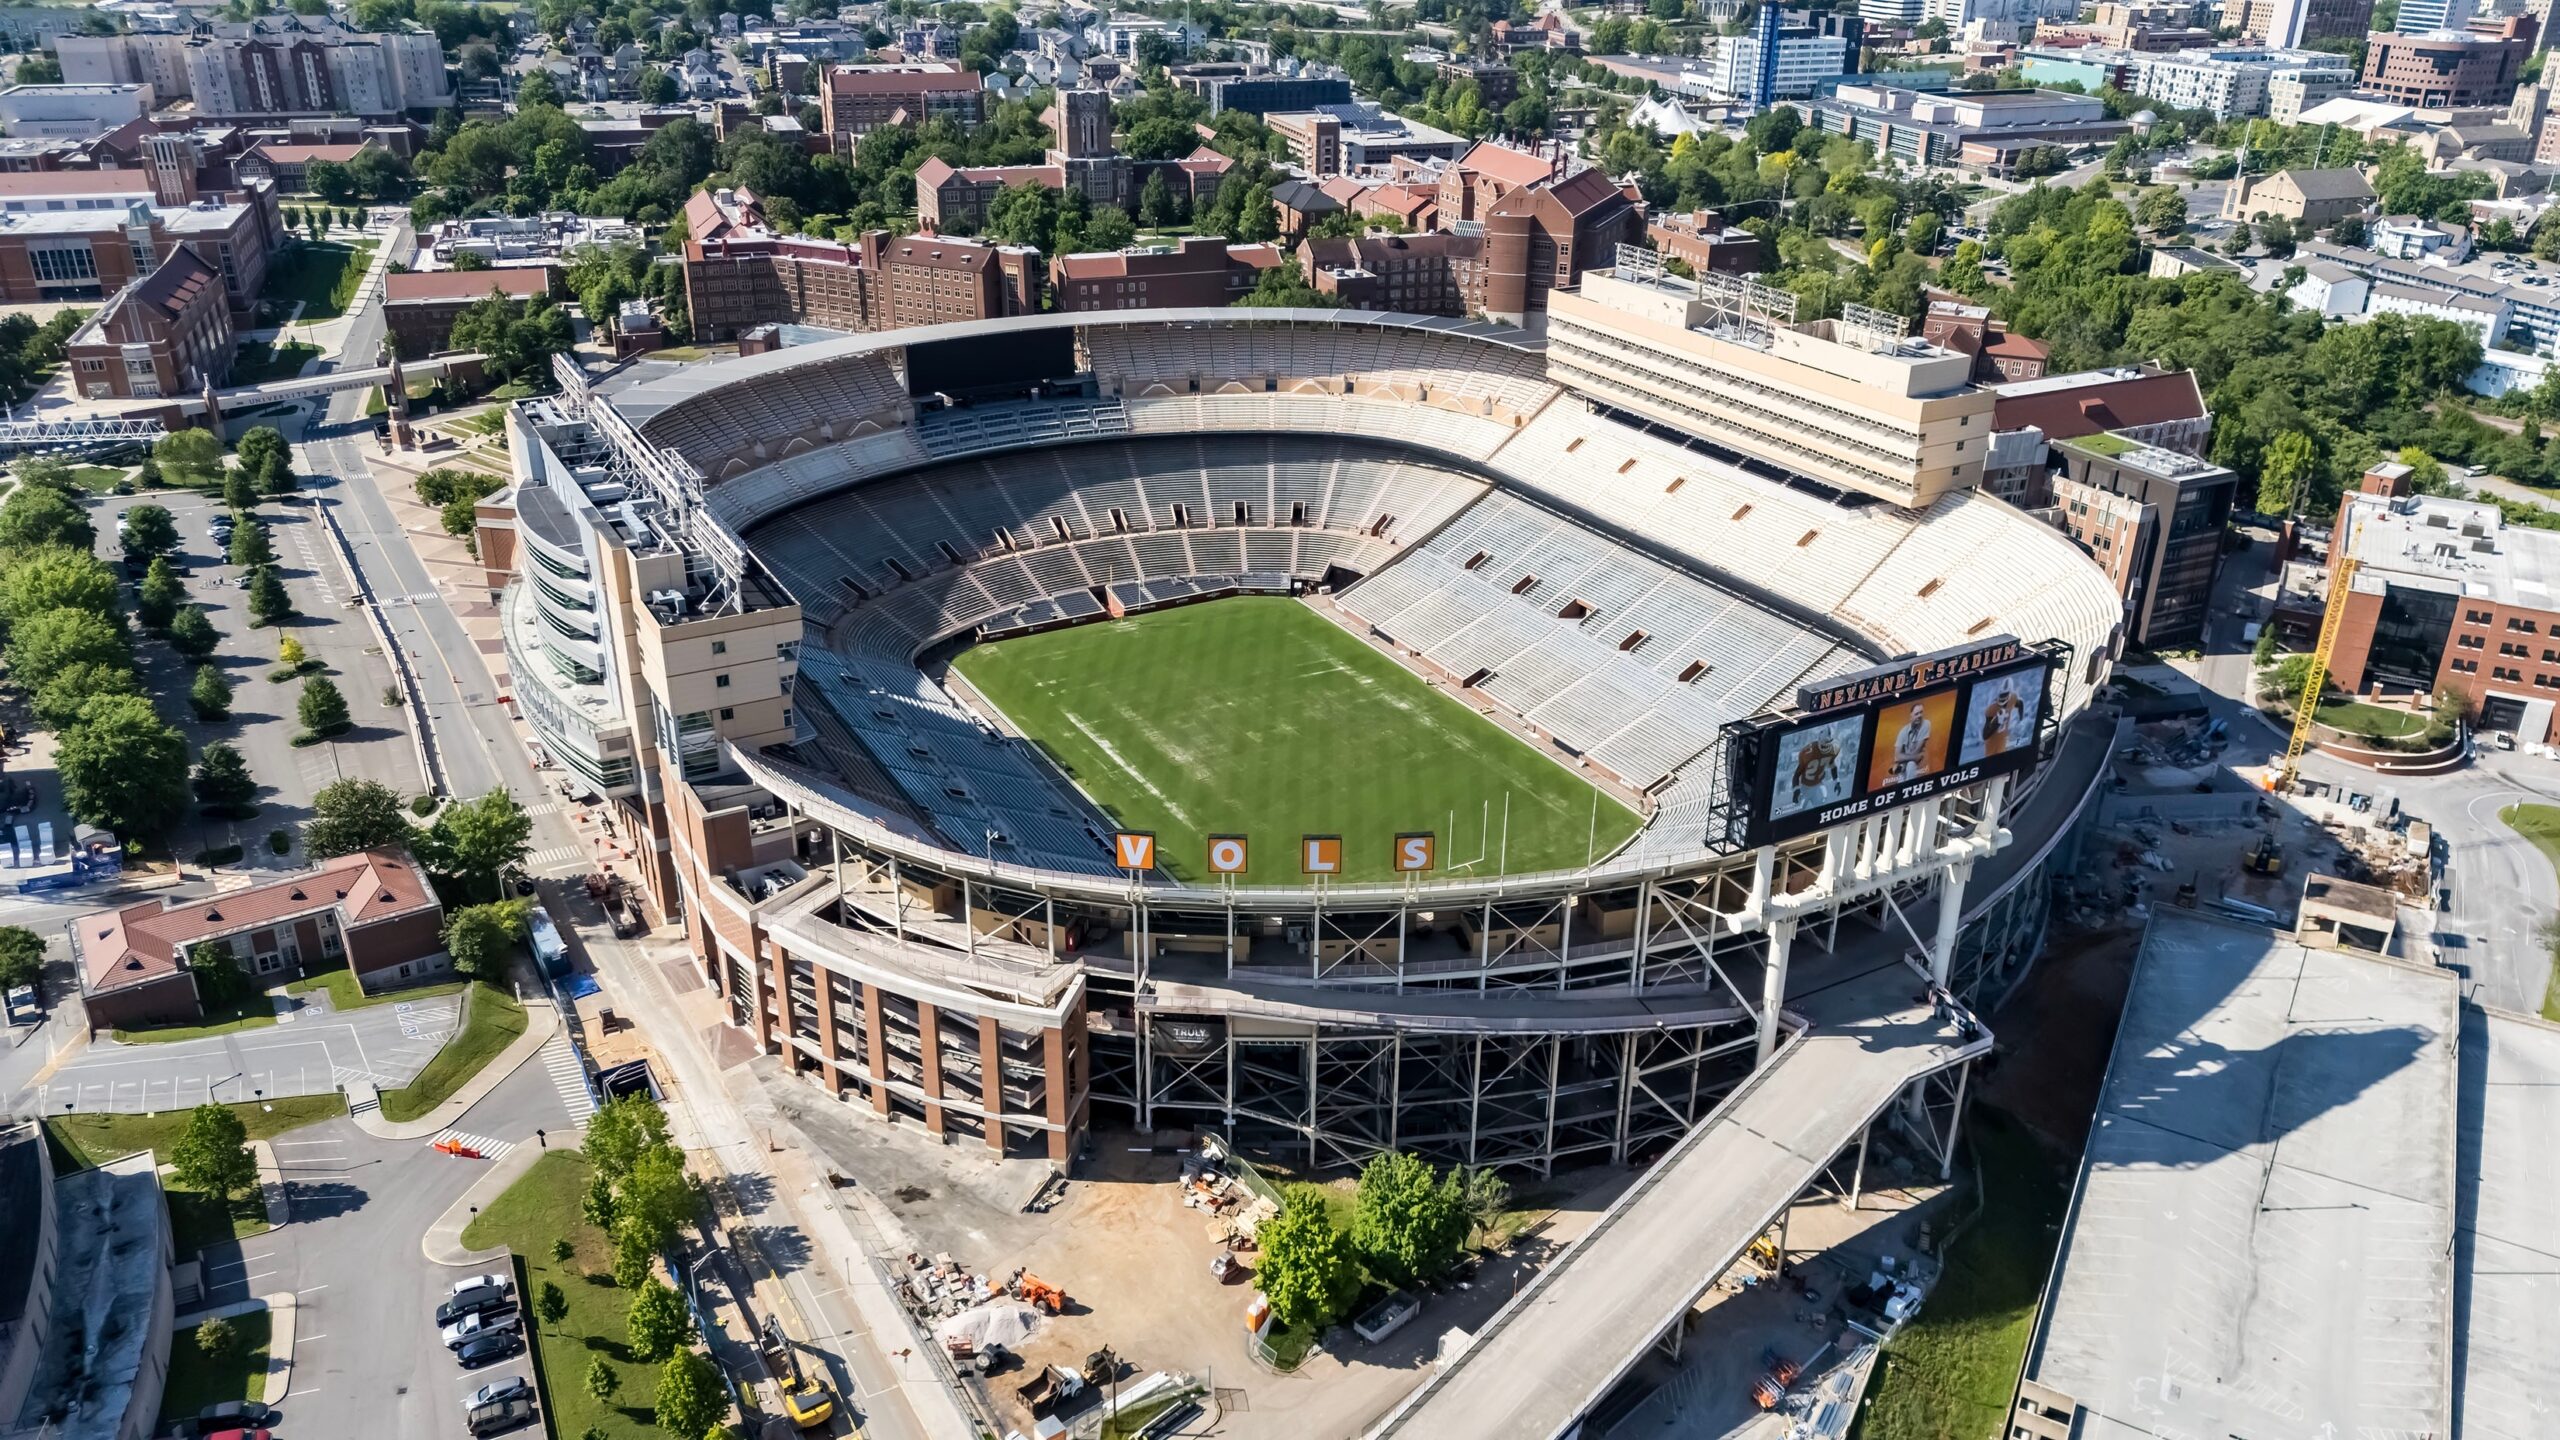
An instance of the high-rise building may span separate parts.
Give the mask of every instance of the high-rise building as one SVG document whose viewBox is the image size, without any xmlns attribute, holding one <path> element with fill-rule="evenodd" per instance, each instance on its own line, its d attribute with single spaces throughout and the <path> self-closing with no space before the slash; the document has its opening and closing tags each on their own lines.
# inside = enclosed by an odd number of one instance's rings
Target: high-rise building
<svg viewBox="0 0 2560 1440">
<path fill-rule="evenodd" d="M 966 127 L 984 120 L 985 95 L 981 77 L 973 70 L 950 64 L 840 65 L 828 71 L 821 89 L 822 116 L 834 152 L 849 155 L 861 136 L 880 126 L 897 123 L 920 123 L 928 118 L 947 117 Z"/>
<path fill-rule="evenodd" d="M 2413 36 L 2460 30 L 2474 12 L 2473 0 L 2405 0 L 2398 12 L 2393 33 Z"/>
<path fill-rule="evenodd" d="M 2239 43 L 2281 49 L 2297 48 L 2319 39 L 2359 39 L 2369 31 L 2372 15 L 2372 0 L 2225 0 L 2220 12 L 2225 26 L 2237 31 Z"/>
<path fill-rule="evenodd" d="M 2501 21 L 2494 33 L 2376 33 L 2369 40 L 2359 92 L 2418 108 L 2453 108 L 2510 104 L 2537 39 L 2537 23 L 2528 16 L 2514 16 Z"/>
<path fill-rule="evenodd" d="M 189 102 L 197 120 L 226 120 L 302 116 L 350 116 L 389 119 L 457 104 L 438 36 L 417 28 L 381 33 L 359 32 L 324 17 L 268 16 L 242 23 L 201 26 L 190 32 L 63 36 L 56 47 L 66 83 L 149 85 L 158 105 Z"/>
</svg>

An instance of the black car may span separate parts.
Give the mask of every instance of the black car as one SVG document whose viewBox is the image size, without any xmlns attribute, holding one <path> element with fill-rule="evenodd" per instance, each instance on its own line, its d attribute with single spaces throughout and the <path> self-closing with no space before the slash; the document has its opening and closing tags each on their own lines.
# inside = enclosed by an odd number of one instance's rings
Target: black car
<svg viewBox="0 0 2560 1440">
<path fill-rule="evenodd" d="M 453 1296 L 437 1308 L 434 1321 L 440 1330 L 467 1315 L 508 1307 L 514 1304 L 508 1290 L 495 1286 L 481 1286 Z"/>
<path fill-rule="evenodd" d="M 453 1350 L 456 1358 L 465 1369 L 472 1369 L 513 1356 L 523 1349 L 523 1342 L 519 1332 L 511 1330 L 473 1335 Z"/>
<path fill-rule="evenodd" d="M 496 1434 L 533 1422 L 537 1417 L 536 1404 L 529 1393 L 518 1393 L 472 1407 L 467 1414 L 467 1426 L 474 1437 Z"/>
</svg>

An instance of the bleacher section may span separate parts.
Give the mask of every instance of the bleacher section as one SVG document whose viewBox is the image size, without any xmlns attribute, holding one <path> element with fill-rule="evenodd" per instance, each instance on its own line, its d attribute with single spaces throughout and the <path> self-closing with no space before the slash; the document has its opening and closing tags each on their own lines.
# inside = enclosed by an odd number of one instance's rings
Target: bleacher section
<svg viewBox="0 0 2560 1440">
<path fill-rule="evenodd" d="M 2122 604 L 2060 532 L 2028 520 L 1999 501 L 1967 491 L 1949 495 L 1918 512 L 1882 505 L 1844 506 L 1740 472 L 1715 459 L 1616 424 L 1569 400 L 1551 406 L 1503 447 L 1493 464 L 1509 483 L 1728 578 L 1796 615 L 1866 637 L 1879 654 L 1927 652 L 2000 633 L 2071 640 L 2080 652 L 2067 677 L 2066 712 L 2088 702 L 2093 648 L 2115 632 Z"/>
<path fill-rule="evenodd" d="M 1043 782 L 1025 789 L 1009 766 L 1029 763 L 983 733 L 969 714 L 915 667 L 919 653 L 952 635 L 1018 633 L 1103 614 L 1097 592 L 1112 591 L 1132 610 L 1243 591 L 1287 593 L 1295 579 L 1322 580 L 1333 566 L 1368 574 L 1486 494 L 1485 482 L 1364 441 L 1323 436 L 1114 440 L 949 463 L 831 493 L 754 527 L 746 542 L 796 599 L 824 642 L 803 648 L 801 674 L 825 708 L 808 712 L 812 731 L 857 796 L 928 822 L 955 846 L 984 856 L 993 830 L 995 859 L 1078 870 L 1107 869 L 1108 853 L 1088 841 L 1089 807 Z"/>
<path fill-rule="evenodd" d="M 884 354 L 833 358 L 760 377 L 754 384 L 729 385 L 682 401 L 651 417 L 641 428 L 645 438 L 681 452 L 705 478 L 715 482 L 786 454 L 795 440 L 825 444 L 844 437 L 866 422 L 893 429 L 903 423 L 908 403 L 905 390 Z"/>
<path fill-rule="evenodd" d="M 909 663 L 808 650 L 801 656 L 799 698 L 824 751 L 845 771 L 849 787 L 867 799 L 884 777 L 910 812 L 924 817 L 955 849 L 1004 863 L 1089 873 L 1109 872 L 1108 824 L 1078 795 L 1051 781 L 1049 769 L 1019 742 L 984 727 Z"/>
<path fill-rule="evenodd" d="M 1105 392 L 1135 399 L 1152 394 L 1213 394 L 1233 385 L 1249 392 L 1286 391 L 1305 381 L 1348 383 L 1361 392 L 1383 387 L 1413 401 L 1458 405 L 1474 413 L 1530 414 L 1553 394 L 1541 353 L 1411 329 L 1325 324 L 1126 328 L 1098 325 L 1085 332 L 1093 369 Z"/>
<path fill-rule="evenodd" d="M 1662 783 L 1695 763 L 1715 764 L 1721 724 L 1756 712 L 1803 680 L 1862 664 L 1857 654 L 1696 575 L 1674 568 L 1509 494 L 1495 490 L 1420 546 L 1346 591 L 1343 608 L 1634 787 L 1657 790 L 1668 809 L 1713 786 Z"/>
<path fill-rule="evenodd" d="M 1257 432 L 1356 435 L 1416 446 L 1474 461 L 1485 460 L 1516 432 L 1508 423 L 1387 398 L 1366 399 L 1307 392 L 1300 394 L 1133 397 L 1123 402 L 1133 431 L 1144 434 L 1233 434 Z"/>
</svg>

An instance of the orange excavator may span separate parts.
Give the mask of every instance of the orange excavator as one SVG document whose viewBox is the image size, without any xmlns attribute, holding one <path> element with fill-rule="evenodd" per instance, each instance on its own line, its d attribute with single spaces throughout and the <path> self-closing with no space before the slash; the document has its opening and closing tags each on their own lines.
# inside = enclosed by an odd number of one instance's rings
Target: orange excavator
<svg viewBox="0 0 2560 1440">
<path fill-rule="evenodd" d="M 1061 1314 L 1070 1301 L 1064 1289 L 1044 1281 L 1026 1271 L 1017 1276 L 1014 1289 L 1018 1298 L 1053 1315 Z"/>
</svg>

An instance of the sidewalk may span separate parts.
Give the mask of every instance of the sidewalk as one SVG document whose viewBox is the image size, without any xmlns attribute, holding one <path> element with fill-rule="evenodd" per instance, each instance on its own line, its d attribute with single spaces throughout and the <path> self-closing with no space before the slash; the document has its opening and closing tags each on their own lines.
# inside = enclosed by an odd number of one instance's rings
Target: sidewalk
<svg viewBox="0 0 2560 1440">
<path fill-rule="evenodd" d="M 427 1115 L 407 1122 L 388 1122 L 377 1104 L 356 1112 L 353 1107 L 356 1096 L 350 1094 L 351 1121 L 375 1138 L 398 1141 L 428 1138 L 454 1126 L 471 1107 L 479 1102 L 547 1043 L 561 1026 L 558 1013 L 546 993 L 519 996 L 527 1015 L 527 1030 L 445 1102 Z"/>
</svg>

